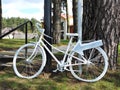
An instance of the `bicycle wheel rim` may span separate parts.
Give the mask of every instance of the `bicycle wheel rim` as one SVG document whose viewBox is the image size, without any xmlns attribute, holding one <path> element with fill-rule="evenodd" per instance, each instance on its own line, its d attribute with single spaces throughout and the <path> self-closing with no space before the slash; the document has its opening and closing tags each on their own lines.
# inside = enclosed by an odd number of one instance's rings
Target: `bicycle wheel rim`
<svg viewBox="0 0 120 90">
<path fill-rule="evenodd" d="M 25 44 L 27 45 L 23 45 L 22 47 L 18 49 L 14 57 L 13 62 L 13 67 L 14 71 L 18 77 L 30 79 L 31 78 L 37 77 L 42 71 L 46 63 L 46 58 L 45 53 L 42 47 L 38 46 L 36 49 L 36 52 L 33 53 L 35 46 L 35 44 Z M 26 50 L 27 47 L 27 52 Z M 29 57 L 29 61 L 28 59 Z"/>
<path fill-rule="evenodd" d="M 87 82 L 94 82 L 100 80 L 105 74 L 107 70 L 108 66 L 108 59 L 106 54 L 103 50 L 102 48 L 98 47 L 98 48 L 91 49 L 96 51 L 95 52 L 96 54 L 93 54 L 93 58 L 91 53 L 91 56 L 88 55 L 88 59 L 87 57 L 85 57 L 86 51 L 88 54 L 88 50 L 84 51 L 84 56 L 80 56 L 80 55 L 78 56 L 82 58 L 81 59 L 84 61 L 83 62 L 79 61 L 79 63 L 78 65 L 74 66 L 71 65 L 74 64 L 74 61 L 78 61 L 79 60 L 75 60 L 75 58 L 73 62 L 73 58 L 70 58 L 70 65 L 71 63 L 70 69 L 72 74 L 76 79 Z M 85 62 L 84 62 L 85 60 L 89 60 L 87 59 L 91 60 L 92 61 L 89 61 L 93 63 L 89 63 L 89 64 Z M 73 55 L 76 53 L 74 52 L 71 54 Z M 97 56 L 97 52 L 99 53 L 99 56 Z M 91 52 L 94 53 L 93 51 Z"/>
</svg>

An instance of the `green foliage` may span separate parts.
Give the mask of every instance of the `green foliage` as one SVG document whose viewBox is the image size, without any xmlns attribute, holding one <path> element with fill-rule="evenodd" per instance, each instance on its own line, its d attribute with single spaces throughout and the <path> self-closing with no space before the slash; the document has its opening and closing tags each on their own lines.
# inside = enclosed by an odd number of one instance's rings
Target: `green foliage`
<svg viewBox="0 0 120 90">
<path fill-rule="evenodd" d="M 10 18 L 2 18 L 2 27 L 3 29 L 7 27 L 14 28 L 26 22 L 27 21 L 31 21 L 33 24 L 34 26 L 36 22 L 40 22 L 38 21 L 34 18 L 30 19 L 32 20 L 25 18 L 16 17 L 12 17 Z M 28 24 L 28 28 L 29 32 L 31 32 L 31 28 L 30 24 Z M 21 31 L 24 32 L 24 27 L 22 27 L 18 29 Z"/>
</svg>

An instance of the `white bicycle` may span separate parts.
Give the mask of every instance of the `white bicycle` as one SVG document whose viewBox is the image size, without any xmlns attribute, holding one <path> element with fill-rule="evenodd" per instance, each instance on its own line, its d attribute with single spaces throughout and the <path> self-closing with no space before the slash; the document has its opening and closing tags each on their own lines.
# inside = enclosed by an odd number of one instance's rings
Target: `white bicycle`
<svg viewBox="0 0 120 90">
<path fill-rule="evenodd" d="M 65 52 L 51 45 L 44 37 L 44 35 L 50 38 L 50 37 L 45 34 L 44 33 L 44 29 L 40 29 L 39 26 L 38 22 L 36 25 L 38 30 L 40 34 L 39 39 L 37 42 L 31 43 L 26 44 L 20 47 L 16 52 L 14 56 L 13 63 L 13 67 L 14 71 L 18 77 L 30 79 L 36 77 L 41 73 L 44 68 L 46 64 L 46 60 L 47 54 L 46 56 L 45 49 L 46 49 L 57 63 L 57 69 L 53 72 L 60 71 L 62 72 L 66 70 L 69 71 L 71 71 L 72 74 L 76 79 L 88 82 L 94 82 L 100 80 L 105 74 L 107 70 L 108 66 L 108 59 L 106 54 L 102 48 L 100 46 L 104 45 L 103 44 L 101 40 L 91 42 L 87 43 L 81 43 L 81 40 L 78 40 L 72 49 L 70 50 L 72 42 L 74 37 L 78 36 L 78 34 L 76 33 L 67 33 L 68 36 L 70 36 L 70 40 L 68 44 L 67 48 Z M 59 51 L 60 52 L 64 53 L 64 55 L 63 60 L 59 61 L 55 56 L 49 49 L 44 42 L 48 43 L 51 47 Z"/>
</svg>

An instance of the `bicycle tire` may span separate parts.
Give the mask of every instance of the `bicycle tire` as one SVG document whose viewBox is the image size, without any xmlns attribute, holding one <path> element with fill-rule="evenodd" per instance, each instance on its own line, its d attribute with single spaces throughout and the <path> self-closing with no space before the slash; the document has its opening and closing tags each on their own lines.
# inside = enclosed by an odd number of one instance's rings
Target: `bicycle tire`
<svg viewBox="0 0 120 90">
<path fill-rule="evenodd" d="M 15 73 L 18 77 L 23 78 L 29 79 L 37 77 L 42 71 L 46 63 L 46 55 L 44 49 L 40 46 L 38 45 L 35 52 L 33 53 L 34 50 L 36 46 L 35 43 L 28 43 L 30 44 L 26 44 L 20 47 L 16 52 L 13 59 L 13 68 Z"/>
<path fill-rule="evenodd" d="M 70 70 L 72 74 L 76 79 L 87 82 L 95 82 L 99 80 L 104 76 L 107 71 L 108 67 L 108 58 L 105 52 L 101 47 L 96 47 L 98 48 L 94 48 L 87 50 L 83 51 L 84 55 L 81 55 L 75 52 L 72 52 L 71 57 L 69 55 L 70 69 Z M 73 58 L 73 56 L 77 57 L 81 59 L 81 60 L 78 60 L 75 58 Z M 85 61 L 86 59 L 87 61 L 86 63 Z M 84 61 L 80 61 L 82 60 L 83 60 Z"/>
</svg>

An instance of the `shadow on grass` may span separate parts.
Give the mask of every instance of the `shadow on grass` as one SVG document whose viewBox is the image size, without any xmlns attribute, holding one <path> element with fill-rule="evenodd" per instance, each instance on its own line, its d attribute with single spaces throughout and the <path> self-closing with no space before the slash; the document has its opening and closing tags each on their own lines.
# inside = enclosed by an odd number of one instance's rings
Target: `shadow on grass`
<svg viewBox="0 0 120 90">
<path fill-rule="evenodd" d="M 1 81 L 0 84 L 0 90 L 29 90 L 27 86 L 23 84 L 12 81 L 4 80 L 5 81 Z"/>
<path fill-rule="evenodd" d="M 115 83 L 113 84 L 117 87 L 120 87 L 120 70 L 118 70 L 114 72 L 110 71 L 108 72 L 104 78 L 107 82 Z"/>
<path fill-rule="evenodd" d="M 61 72 L 51 73 L 50 78 L 56 82 L 60 83 L 67 82 L 77 83 L 81 81 L 79 81 L 73 77 L 71 73 L 66 71 L 65 72 Z"/>
<path fill-rule="evenodd" d="M 39 86 L 35 89 L 38 90 L 57 90 L 57 86 L 56 83 L 49 81 L 44 81 L 40 83 Z"/>
</svg>

